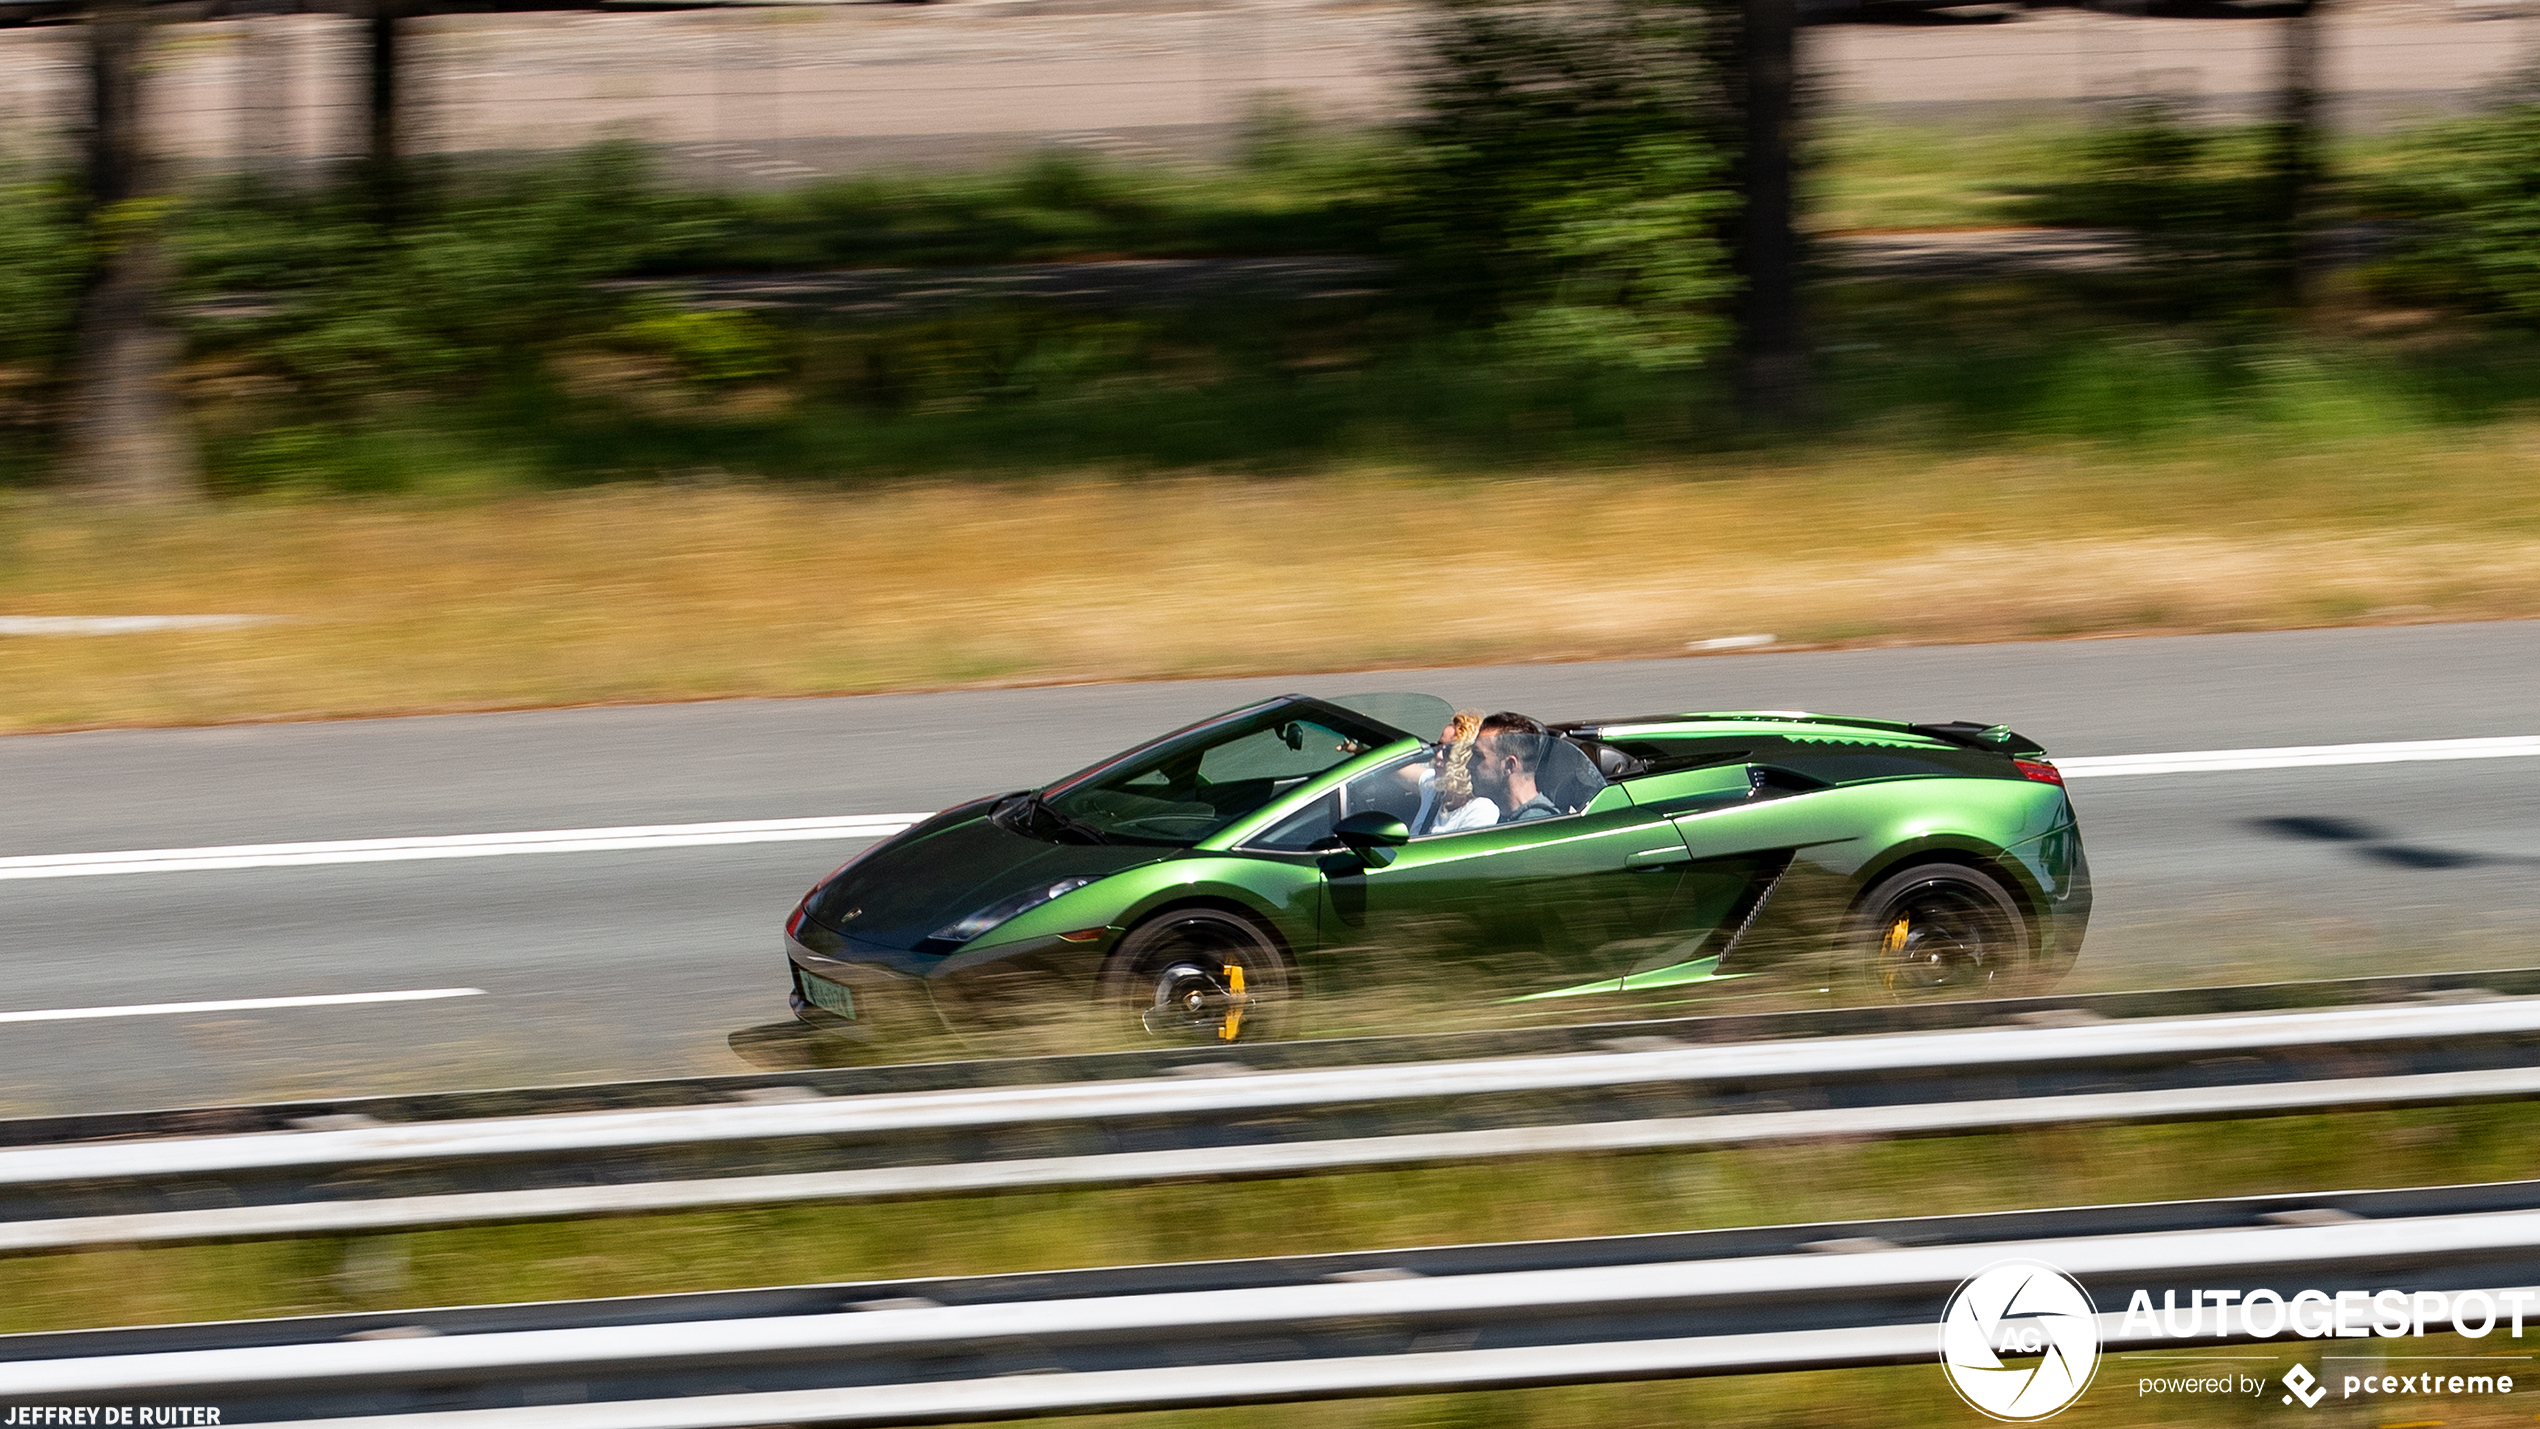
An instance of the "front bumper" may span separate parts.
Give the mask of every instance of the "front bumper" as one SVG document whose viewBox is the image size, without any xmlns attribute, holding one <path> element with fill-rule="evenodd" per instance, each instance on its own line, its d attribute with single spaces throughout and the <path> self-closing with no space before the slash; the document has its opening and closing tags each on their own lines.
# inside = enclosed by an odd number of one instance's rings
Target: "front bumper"
<svg viewBox="0 0 2540 1429">
<path fill-rule="evenodd" d="M 915 1014 L 919 1022 L 958 1034 L 1035 1007 L 1046 1011 L 1045 999 L 1080 1000 L 1091 995 L 1102 960 L 1117 937 L 1116 929 L 1097 941 L 1073 942 L 1061 937 L 1031 939 L 946 955 L 877 948 L 853 942 L 806 918 L 783 938 L 789 971 L 788 1006 L 796 1019 L 820 1030 L 862 1038 L 877 1035 L 876 1023 Z"/>
<path fill-rule="evenodd" d="M 870 963 L 851 961 L 809 948 L 789 933 L 784 940 L 789 976 L 788 1007 L 796 1019 L 820 1030 L 858 1037 L 868 1035 L 876 1011 L 893 1003 L 910 1000 L 908 994 L 919 991 L 919 980 Z"/>
</svg>

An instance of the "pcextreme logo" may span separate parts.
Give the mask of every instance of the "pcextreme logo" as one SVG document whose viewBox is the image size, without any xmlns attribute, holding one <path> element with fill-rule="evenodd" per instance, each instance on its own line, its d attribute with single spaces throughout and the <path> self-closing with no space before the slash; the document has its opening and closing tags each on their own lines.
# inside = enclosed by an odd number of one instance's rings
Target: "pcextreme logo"
<svg viewBox="0 0 2540 1429">
<path fill-rule="evenodd" d="M 2289 1392 L 2282 1398 L 2285 1404 L 2292 1404 L 2298 1399 L 2304 1408 L 2315 1408 L 2327 1392 L 2326 1387 L 2304 1364 L 2296 1363 L 2283 1377 L 2283 1384 Z"/>
<path fill-rule="evenodd" d="M 1987 1267 L 1960 1285 L 1949 1300 L 1941 1326 L 1941 1356 L 1952 1387 L 1971 1407 L 1996 1420 L 2022 1422 L 2046 1419 L 2072 1404 L 2090 1385 L 2101 1355 L 2096 1309 L 2081 1284 L 2056 1268 L 2036 1261 L 2008 1260 Z M 2011 1368 L 2004 1357 L 2039 1357 L 2031 1368 Z"/>
</svg>

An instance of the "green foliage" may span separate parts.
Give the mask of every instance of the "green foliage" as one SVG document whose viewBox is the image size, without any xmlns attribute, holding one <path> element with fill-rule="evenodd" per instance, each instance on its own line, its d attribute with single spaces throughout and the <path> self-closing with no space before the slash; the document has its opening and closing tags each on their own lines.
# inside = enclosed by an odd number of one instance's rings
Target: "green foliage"
<svg viewBox="0 0 2540 1429">
<path fill-rule="evenodd" d="M 1085 398 L 1115 379 L 1134 386 L 1162 375 L 1171 342 L 1158 324 L 1115 316 L 996 304 L 926 319 L 817 331 L 803 338 L 804 388 L 821 396 L 886 413 L 948 413 L 1039 399 L 1064 403 Z"/>
<path fill-rule="evenodd" d="M 982 172 L 877 175 L 820 182 L 789 190 L 724 198 L 716 247 L 666 253 L 664 259 L 726 268 L 787 269 L 853 266 L 947 266 L 1059 260 L 1097 256 L 1177 256 L 1369 251 L 1377 241 L 1381 150 L 1367 140 L 1335 137 L 1272 111 L 1249 124 L 1242 165 L 1227 171 L 1133 168 L 1047 151 L 1010 167 Z"/>
<path fill-rule="evenodd" d="M 2411 296 L 2454 302 L 2507 315 L 2522 325 L 2540 324 L 2540 100 L 2522 100 L 2482 116 L 2429 128 L 2404 149 L 2375 194 L 2383 208 L 2409 223 L 2398 258 L 2386 276 Z"/>
<path fill-rule="evenodd" d="M 2456 323 L 2373 337 L 2237 321 L 2155 321 L 2109 304 L 2100 279 L 2031 279 L 1949 285 L 1862 282 L 1844 285 L 1819 311 L 1829 350 L 1828 385 L 1838 414 L 1854 427 L 1915 433 L 1944 444 L 2045 438 L 2175 449 L 2251 433 L 2332 441 L 2438 430 L 2501 420 L 2540 396 L 2540 343 L 2521 334 Z"/>
<path fill-rule="evenodd" d="M 1693 368 L 1728 341 L 1730 325 L 1722 307 L 1735 286 L 1716 227 L 1731 198 L 1716 185 L 1717 159 L 1679 134 L 1637 140 L 1626 152 L 1624 167 L 1604 184 L 1546 196 L 1521 215 L 1512 238 L 1517 251 L 1535 260 L 1548 276 L 1542 295 L 1503 324 L 1502 335 L 1514 355 L 1533 361 L 1662 369 Z"/>
<path fill-rule="evenodd" d="M 2142 264 L 2134 296 L 2151 301 L 2172 316 L 2215 316 L 2243 308 L 2268 297 L 2274 264 L 2284 255 L 2286 193 L 2272 168 L 2278 133 L 2270 126 L 2217 127 L 2194 124 L 2165 102 L 2133 106 L 2117 123 L 2093 130 L 2082 140 L 2073 173 L 2038 186 L 2021 215 L 2031 222 L 2054 226 L 2124 229 L 2137 241 Z"/>
<path fill-rule="evenodd" d="M 247 188 L 193 210 L 177 229 L 190 294 L 211 313 L 196 324 L 197 350 L 222 356 L 283 381 L 306 402 L 339 410 L 395 395 L 472 389 L 499 375 L 532 370 L 558 343 L 612 328 L 625 302 L 594 285 L 628 272 L 659 248 L 701 245 L 712 223 L 694 204 L 655 187 L 630 149 L 600 148 L 572 158 L 423 186 L 389 219 L 352 186 L 296 195 Z"/>
<path fill-rule="evenodd" d="M 91 262 L 91 247 L 78 216 L 75 193 L 67 182 L 39 177 L 12 166 L 0 166 L 0 363 L 46 364 L 65 350 L 74 323 L 80 291 Z"/>
<path fill-rule="evenodd" d="M 1498 326 L 1519 360 L 1680 367 L 1698 361 L 1721 337 L 1720 301 L 1731 291 L 1716 227 L 1731 206 L 1720 156 L 1724 108 L 1709 11 L 1687 0 L 1434 0 L 1426 27 L 1421 116 L 1409 127 L 1390 242 L 1405 258 L 1414 287 L 1452 325 Z"/>
<path fill-rule="evenodd" d="M 76 193 L 68 182 L 46 178 L 0 160 L 0 482 L 14 482 L 40 471 L 56 409 L 59 380 L 70 352 L 82 292 L 94 259 L 95 247 L 80 220 Z"/>
<path fill-rule="evenodd" d="M 682 310 L 651 300 L 630 304 L 630 314 L 607 335 L 612 347 L 667 357 L 696 382 L 723 384 L 775 376 L 784 371 L 778 336 L 764 320 L 746 312 L 723 309 Z"/>
</svg>

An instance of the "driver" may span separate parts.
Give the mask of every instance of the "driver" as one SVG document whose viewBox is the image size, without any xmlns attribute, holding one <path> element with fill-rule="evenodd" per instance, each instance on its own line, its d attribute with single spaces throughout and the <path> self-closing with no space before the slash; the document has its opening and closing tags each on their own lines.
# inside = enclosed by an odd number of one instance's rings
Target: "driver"
<svg viewBox="0 0 2540 1429">
<path fill-rule="evenodd" d="M 1543 795 L 1536 783 L 1552 737 L 1542 722 L 1518 713 L 1502 711 L 1485 717 L 1476 741 L 1473 774 L 1475 788 L 1503 809 L 1500 823 L 1517 823 L 1559 816 L 1561 810 Z"/>
</svg>

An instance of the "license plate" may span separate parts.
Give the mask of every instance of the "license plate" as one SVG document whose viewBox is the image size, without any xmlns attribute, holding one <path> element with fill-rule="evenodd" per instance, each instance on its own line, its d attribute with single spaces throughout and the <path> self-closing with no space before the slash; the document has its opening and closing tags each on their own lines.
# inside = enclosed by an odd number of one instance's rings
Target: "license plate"
<svg viewBox="0 0 2540 1429">
<path fill-rule="evenodd" d="M 849 989 L 804 972 L 801 981 L 806 999 L 819 1008 L 845 1018 L 855 1018 L 853 999 Z"/>
</svg>

